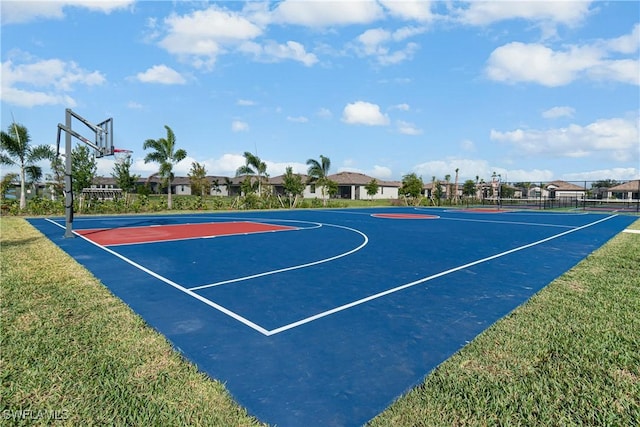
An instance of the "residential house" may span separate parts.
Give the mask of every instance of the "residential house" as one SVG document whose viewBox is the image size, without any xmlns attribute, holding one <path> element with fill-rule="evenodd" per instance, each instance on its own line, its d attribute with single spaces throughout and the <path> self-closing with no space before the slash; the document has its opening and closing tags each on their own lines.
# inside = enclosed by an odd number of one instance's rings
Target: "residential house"
<svg viewBox="0 0 640 427">
<path fill-rule="evenodd" d="M 365 174 L 354 172 L 341 172 L 327 177 L 338 184 L 338 198 L 356 200 L 379 199 L 394 199 L 398 198 L 398 193 L 401 183 L 396 181 L 387 181 L 376 179 L 378 186 L 378 190 L 375 195 L 369 196 L 365 187 L 375 179 Z"/>
<path fill-rule="evenodd" d="M 587 191 L 584 187 L 566 181 L 556 180 L 541 186 L 537 185 L 531 186 L 528 191 L 528 197 L 531 198 L 554 199 L 584 199 Z"/>
<path fill-rule="evenodd" d="M 321 187 L 316 187 L 316 185 L 309 182 L 309 176 L 305 174 L 293 174 L 300 177 L 302 182 L 305 186 L 302 197 L 307 198 L 321 198 L 322 196 Z M 285 175 L 280 175 L 269 179 L 269 183 L 272 187 L 274 194 L 282 196 L 286 196 L 284 188 L 284 179 Z"/>
<path fill-rule="evenodd" d="M 608 199 L 636 200 L 640 200 L 640 179 L 630 181 L 608 188 L 606 193 Z"/>
</svg>

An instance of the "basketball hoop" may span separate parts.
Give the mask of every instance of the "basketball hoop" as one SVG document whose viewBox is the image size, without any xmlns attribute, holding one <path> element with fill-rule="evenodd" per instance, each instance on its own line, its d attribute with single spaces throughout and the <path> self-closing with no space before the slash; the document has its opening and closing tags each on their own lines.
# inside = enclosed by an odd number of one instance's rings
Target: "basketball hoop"
<svg viewBox="0 0 640 427">
<path fill-rule="evenodd" d="M 113 150 L 113 154 L 117 163 L 122 164 L 123 164 L 128 161 L 131 157 L 133 152 L 132 150 L 115 148 Z"/>
</svg>

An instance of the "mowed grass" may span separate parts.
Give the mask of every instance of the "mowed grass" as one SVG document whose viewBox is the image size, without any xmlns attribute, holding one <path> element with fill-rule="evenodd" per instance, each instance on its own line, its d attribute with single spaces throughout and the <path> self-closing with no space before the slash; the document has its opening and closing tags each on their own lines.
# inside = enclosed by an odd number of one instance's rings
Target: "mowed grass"
<svg viewBox="0 0 640 427">
<path fill-rule="evenodd" d="M 428 376 L 423 384 L 402 397 L 369 424 L 373 427 L 389 426 L 640 426 L 640 234 L 621 233 L 506 317 L 492 326 Z M 629 228 L 640 230 L 640 219 Z"/>
<path fill-rule="evenodd" d="M 47 425 L 54 422 L 58 425 L 81 426 L 129 425 L 142 426 L 255 426 L 260 424 L 232 401 L 222 384 L 211 380 L 182 358 L 161 335 L 150 328 L 122 302 L 111 294 L 98 280 L 22 219 L 3 217 L 0 222 L 0 238 L 2 285 L 0 359 L 1 394 L 0 425 Z"/>
<path fill-rule="evenodd" d="M 1 379 L 0 425 L 126 425 L 253 426 L 261 424 L 233 402 L 223 385 L 205 376 L 173 350 L 169 343 L 101 285 L 93 276 L 22 219 L 3 217 L 0 221 L 1 279 L 0 375 Z M 425 378 L 425 383 L 401 398 L 369 424 L 373 426 L 598 425 L 618 426 L 637 425 L 640 413 L 640 234 L 622 233 L 484 333 Z M 631 228 L 640 229 L 640 220 Z"/>
</svg>

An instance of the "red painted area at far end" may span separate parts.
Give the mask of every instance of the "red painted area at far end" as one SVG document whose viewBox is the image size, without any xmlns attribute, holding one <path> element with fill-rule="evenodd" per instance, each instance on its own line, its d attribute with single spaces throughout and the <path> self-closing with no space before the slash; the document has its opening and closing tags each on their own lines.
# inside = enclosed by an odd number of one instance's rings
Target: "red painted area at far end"
<svg viewBox="0 0 640 427">
<path fill-rule="evenodd" d="M 228 222 L 192 224 L 116 228 L 110 229 L 97 229 L 79 230 L 75 232 L 102 246 L 156 242 L 194 238 L 203 238 L 227 235 L 257 233 L 274 231 L 293 230 L 297 228 L 263 223 L 241 221 L 243 222 Z"/>
<path fill-rule="evenodd" d="M 440 217 L 436 215 L 416 214 L 406 214 L 384 213 L 380 213 L 378 214 L 372 214 L 371 216 L 378 218 L 401 219 L 436 219 Z"/>
</svg>

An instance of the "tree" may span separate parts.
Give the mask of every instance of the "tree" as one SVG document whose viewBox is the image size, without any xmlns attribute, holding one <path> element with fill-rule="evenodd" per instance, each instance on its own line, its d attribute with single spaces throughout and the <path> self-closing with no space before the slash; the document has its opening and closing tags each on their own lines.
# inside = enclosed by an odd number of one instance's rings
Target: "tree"
<svg viewBox="0 0 640 427">
<path fill-rule="evenodd" d="M 7 132 L 0 132 L 0 162 L 1 164 L 18 166 L 20 179 L 20 210 L 25 209 L 26 205 L 26 189 L 25 191 L 27 169 L 34 166 L 37 167 L 36 163 L 42 160 L 53 158 L 53 150 L 49 147 L 45 145 L 40 145 L 33 147 L 30 144 L 31 139 L 26 127 L 22 125 L 14 123 L 8 127 Z"/>
<path fill-rule="evenodd" d="M 455 176 L 455 188 L 454 192 L 453 197 L 456 203 L 457 203 L 458 199 L 458 192 L 459 188 L 458 184 L 459 174 L 459 168 L 456 168 L 455 171 L 456 175 Z"/>
<path fill-rule="evenodd" d="M 374 177 L 369 183 L 365 185 L 365 188 L 367 192 L 371 199 L 372 201 L 374 195 L 378 193 L 379 185 L 376 179 Z"/>
<path fill-rule="evenodd" d="M 334 181 L 327 178 L 325 181 L 325 184 L 323 188 L 326 188 L 326 191 L 330 198 L 334 197 L 338 194 L 339 188 L 337 182 Z"/>
<path fill-rule="evenodd" d="M 440 180 L 437 179 L 435 175 L 432 178 L 432 200 L 435 205 L 440 206 L 443 193 L 442 186 Z"/>
<path fill-rule="evenodd" d="M 304 191 L 305 185 L 302 181 L 301 176 L 292 172 L 292 167 L 288 166 L 286 169 L 286 172 L 283 178 L 283 186 L 285 194 L 289 200 L 289 207 L 294 208 L 297 202 L 299 196 L 302 196 Z"/>
<path fill-rule="evenodd" d="M 446 188 L 446 195 L 447 199 L 451 200 L 452 196 L 451 191 L 451 186 L 450 182 L 451 176 L 450 174 L 446 174 L 445 176 Z"/>
<path fill-rule="evenodd" d="M 47 179 L 51 184 L 51 188 L 55 196 L 64 196 L 65 181 L 64 183 L 65 171 L 65 165 L 62 158 L 58 156 L 53 156 L 51 159 L 51 163 L 50 167 L 52 172 L 51 174 L 47 174 Z"/>
<path fill-rule="evenodd" d="M 468 197 L 474 196 L 475 192 L 476 194 L 477 183 L 470 179 L 464 182 L 463 187 L 463 194 Z"/>
<path fill-rule="evenodd" d="M 239 167 L 236 171 L 236 176 L 240 176 L 244 175 L 250 177 L 257 177 L 257 190 L 259 195 L 262 195 L 262 179 L 267 176 L 266 171 L 267 167 L 265 162 L 261 161 L 259 157 L 249 152 L 244 152 L 245 161 L 245 165 Z"/>
<path fill-rule="evenodd" d="M 4 175 L 0 181 L 0 199 L 4 199 L 9 191 L 13 186 L 20 174 L 10 172 Z"/>
<path fill-rule="evenodd" d="M 165 128 L 167 133 L 166 138 L 160 138 L 156 140 L 152 139 L 147 139 L 142 146 L 144 150 L 150 149 L 154 150 L 146 155 L 144 159 L 145 163 L 154 162 L 160 165 L 158 175 L 162 177 L 167 186 L 167 203 L 168 209 L 172 209 L 172 194 L 171 190 L 173 178 L 173 167 L 187 156 L 187 152 L 183 149 L 176 149 L 176 138 L 174 133 L 170 127 L 165 124 Z"/>
<path fill-rule="evenodd" d="M 130 173 L 130 169 L 133 163 L 133 161 L 129 156 L 123 160 L 116 162 L 113 169 L 112 176 L 115 180 L 118 187 L 126 193 L 128 193 L 135 189 L 137 182 L 141 175 L 133 175 Z"/>
<path fill-rule="evenodd" d="M 81 194 L 83 189 L 91 187 L 96 176 L 97 172 L 97 163 L 95 159 L 91 154 L 89 147 L 85 145 L 76 145 L 72 150 L 71 154 L 72 158 L 72 189 L 75 194 Z"/>
<path fill-rule="evenodd" d="M 329 158 L 322 155 L 320 155 L 320 161 L 313 159 L 308 159 L 306 163 L 309 167 L 307 173 L 311 182 L 315 183 L 317 186 L 321 186 L 321 190 L 323 201 L 323 205 L 327 206 L 326 205 L 326 200 L 325 196 L 327 193 L 327 189 L 326 187 L 329 183 L 328 176 L 330 168 L 331 162 Z"/>
<path fill-rule="evenodd" d="M 26 168 L 26 173 L 27 183 L 33 191 L 35 196 L 38 196 L 38 184 L 42 179 L 43 175 L 42 168 L 36 165 L 31 165 Z"/>
<path fill-rule="evenodd" d="M 200 164 L 197 162 L 192 162 L 191 170 L 188 175 L 190 182 L 192 194 L 200 194 L 202 197 L 209 193 L 211 188 L 211 184 L 206 176 L 206 170 L 205 166 Z"/>
<path fill-rule="evenodd" d="M 402 184 L 398 194 L 405 197 L 405 202 L 409 205 L 408 198 L 410 198 L 413 200 L 413 204 L 417 206 L 419 204 L 421 195 L 423 190 L 424 184 L 421 177 L 419 177 L 414 173 L 409 173 L 411 174 L 404 175 L 402 180 Z"/>
<path fill-rule="evenodd" d="M 227 192 L 227 196 L 231 196 L 231 192 L 232 180 L 228 177 L 224 177 L 225 184 Z"/>
</svg>

